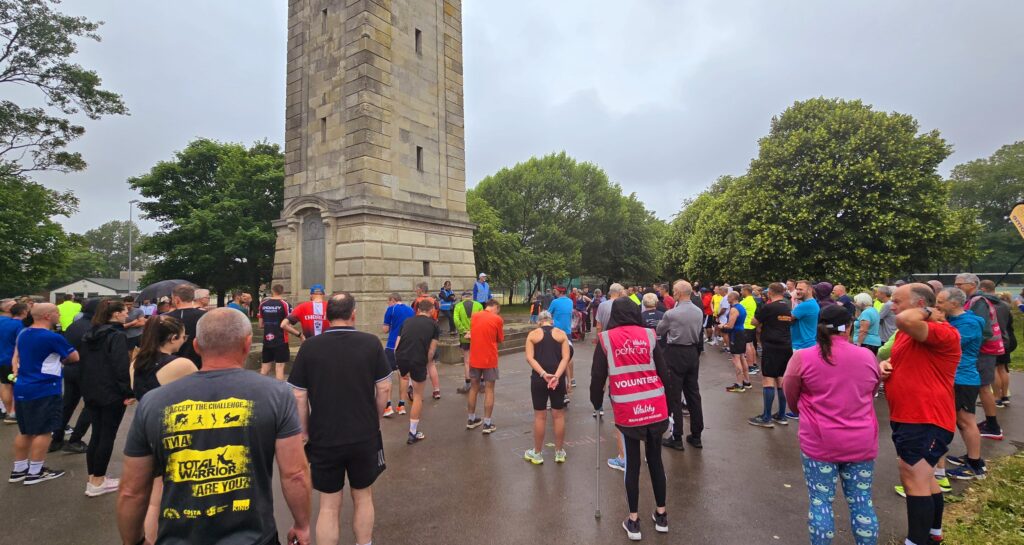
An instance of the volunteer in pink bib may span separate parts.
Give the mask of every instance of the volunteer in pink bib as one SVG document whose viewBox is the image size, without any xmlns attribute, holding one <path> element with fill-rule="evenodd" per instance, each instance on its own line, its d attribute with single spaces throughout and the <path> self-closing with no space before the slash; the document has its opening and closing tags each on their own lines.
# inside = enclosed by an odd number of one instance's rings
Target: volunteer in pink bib
<svg viewBox="0 0 1024 545">
<path fill-rule="evenodd" d="M 626 466 L 625 484 L 630 516 L 622 524 L 630 540 L 642 539 L 638 512 L 640 467 L 643 461 L 640 454 L 640 443 L 645 442 L 645 452 L 655 497 L 656 509 L 652 516 L 657 532 L 668 532 L 666 505 L 666 480 L 661 454 L 661 440 L 668 427 L 668 407 L 664 386 L 669 375 L 660 351 L 656 350 L 655 333 L 644 327 L 638 306 L 627 298 L 619 298 L 613 304 L 607 330 L 600 333 L 592 364 L 591 401 L 596 410 L 603 405 L 604 387 L 607 382 L 616 425 L 622 436 L 625 448 Z"/>
</svg>

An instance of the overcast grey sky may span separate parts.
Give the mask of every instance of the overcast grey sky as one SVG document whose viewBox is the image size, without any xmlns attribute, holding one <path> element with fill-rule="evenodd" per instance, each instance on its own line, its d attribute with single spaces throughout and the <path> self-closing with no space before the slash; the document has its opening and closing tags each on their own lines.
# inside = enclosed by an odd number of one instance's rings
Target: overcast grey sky
<svg viewBox="0 0 1024 545">
<path fill-rule="evenodd" d="M 1014 0 L 986 2 L 882 0 L 852 2 L 758 1 L 463 0 L 468 185 L 531 156 L 564 150 L 577 159 L 594 162 L 665 220 L 678 211 L 681 200 L 697 194 L 721 174 L 741 174 L 757 151 L 756 140 L 767 133 L 770 119 L 797 100 L 818 96 L 859 98 L 879 109 L 913 114 L 924 130 L 939 129 L 955 150 L 943 168 L 990 154 L 1002 145 L 1024 138 L 1024 41 L 1019 39 L 1024 3 Z M 116 2 L 112 0 L 64 0 L 62 11 L 105 21 L 102 44 L 84 43 L 77 61 L 99 72 L 107 88 L 122 93 L 133 115 L 86 123 L 87 133 L 75 146 L 91 165 L 86 171 L 70 175 L 49 174 L 38 177 L 50 187 L 74 190 L 81 200 L 81 212 L 63 223 L 76 233 L 128 215 L 128 177 L 142 173 L 198 136 L 230 141 L 283 140 L 287 0 L 179 0 L 175 2 Z"/>
</svg>

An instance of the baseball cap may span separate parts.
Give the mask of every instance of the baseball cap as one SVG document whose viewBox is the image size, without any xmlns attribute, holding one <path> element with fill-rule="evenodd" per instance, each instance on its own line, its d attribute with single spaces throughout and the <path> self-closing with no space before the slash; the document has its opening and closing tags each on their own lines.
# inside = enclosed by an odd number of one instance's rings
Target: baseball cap
<svg viewBox="0 0 1024 545">
<path fill-rule="evenodd" d="M 482 272 L 478 275 L 478 279 L 480 277 L 486 277 L 489 276 L 485 273 L 482 273 Z"/>
<path fill-rule="evenodd" d="M 310 295 L 314 294 L 318 292 L 321 294 L 325 294 L 325 289 L 323 285 L 321 284 L 313 284 L 310 289 Z"/>
<path fill-rule="evenodd" d="M 831 331 L 845 332 L 848 325 L 851 319 L 850 313 L 841 305 L 829 305 L 821 309 L 819 316 L 818 323 L 827 325 Z"/>
<path fill-rule="evenodd" d="M 463 297 L 470 297 L 472 296 L 472 292 L 467 290 L 468 291 L 463 291 L 462 294 Z"/>
</svg>

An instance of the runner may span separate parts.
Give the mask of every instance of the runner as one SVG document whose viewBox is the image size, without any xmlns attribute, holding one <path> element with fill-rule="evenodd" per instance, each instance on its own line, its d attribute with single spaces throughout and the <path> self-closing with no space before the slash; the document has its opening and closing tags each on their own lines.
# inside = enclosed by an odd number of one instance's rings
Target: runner
<svg viewBox="0 0 1024 545">
<path fill-rule="evenodd" d="M 548 310 L 551 314 L 553 318 L 553 326 L 563 332 L 570 340 L 570 347 L 572 344 L 571 340 L 572 330 L 573 302 L 566 294 L 566 288 L 557 284 L 552 288 L 556 297 L 549 306 Z M 570 359 L 566 375 L 568 379 L 569 385 L 567 395 L 570 400 L 572 391 L 576 386 L 572 357 Z"/>
<path fill-rule="evenodd" d="M 663 533 L 668 532 L 666 508 L 666 480 L 661 454 L 662 437 L 668 428 L 668 407 L 664 385 L 668 380 L 668 371 L 660 352 L 655 349 L 655 333 L 643 327 L 638 307 L 627 297 L 613 303 L 608 330 L 601 333 L 598 347 L 594 351 L 590 397 L 595 411 L 603 404 L 605 383 L 609 384 L 609 392 L 614 412 L 616 426 L 625 443 L 626 457 L 625 484 L 629 514 L 622 526 L 630 540 L 639 541 L 642 536 L 638 512 L 639 502 L 639 482 L 641 463 L 640 442 L 645 443 L 645 452 L 657 509 L 652 514 L 656 531 Z"/>
<path fill-rule="evenodd" d="M 753 288 L 748 284 L 743 284 L 740 289 L 741 297 L 740 304 L 745 309 L 745 318 L 742 324 L 746 345 L 746 351 L 745 355 L 748 369 L 748 374 L 752 375 L 757 374 L 760 370 L 757 360 L 756 341 L 757 329 L 753 322 L 757 308 L 757 304 L 753 296 Z"/>
<path fill-rule="evenodd" d="M 771 428 L 776 424 L 789 425 L 786 413 L 787 400 L 784 389 L 783 378 L 793 353 L 791 337 L 792 307 L 784 298 L 785 286 L 780 283 L 771 283 L 767 291 L 769 302 L 756 311 L 754 324 L 761 329 L 763 371 L 762 375 L 763 409 L 761 414 L 750 419 L 748 423 L 757 426 Z M 778 396 L 778 410 L 773 417 L 772 410 L 775 396 Z"/>
<path fill-rule="evenodd" d="M 956 328 L 960 335 L 961 355 L 954 378 L 954 396 L 956 407 L 956 423 L 968 452 L 962 456 L 947 456 L 946 460 L 953 464 L 961 467 L 949 471 L 949 475 L 960 480 L 984 479 L 986 475 L 985 463 L 981 456 L 981 441 L 975 418 L 976 406 L 981 383 L 977 365 L 977 358 L 981 345 L 984 320 L 973 313 L 964 311 L 963 307 L 967 299 L 963 291 L 955 287 L 943 289 L 938 295 L 936 305 L 945 315 L 950 324 Z"/>
<path fill-rule="evenodd" d="M 242 291 L 236 289 L 231 291 L 232 301 L 227 304 L 227 308 L 231 308 L 240 312 L 247 315 L 247 311 L 246 307 L 244 303 L 243 295 L 244 295 Z"/>
<path fill-rule="evenodd" d="M 683 408 L 688 409 L 690 417 L 690 434 L 686 436 L 686 441 L 696 448 L 702 448 L 701 437 L 704 427 L 701 397 L 698 378 L 701 342 L 700 338 L 704 312 L 692 302 L 692 287 L 687 281 L 679 280 L 672 286 L 677 304 L 666 313 L 656 328 L 665 344 L 664 353 L 668 380 L 667 384 L 669 409 L 672 415 L 671 435 L 663 439 L 662 446 L 684 451 L 682 436 L 683 432 Z"/>
<path fill-rule="evenodd" d="M 464 366 L 464 385 L 457 389 L 457 393 L 466 394 L 470 391 L 471 385 L 469 359 L 470 348 L 471 344 L 470 333 L 471 318 L 474 313 L 483 310 L 483 305 L 473 300 L 471 292 L 467 291 L 462 293 L 462 301 L 456 304 L 454 314 L 457 330 Z"/>
<path fill-rule="evenodd" d="M 945 321 L 941 311 L 932 308 L 935 300 L 933 290 L 927 285 L 914 283 L 898 287 L 893 296 L 893 309 L 897 314 L 897 332 L 890 359 L 880 363 L 881 376 L 886 383 L 886 396 L 889 406 L 893 440 L 899 460 L 900 477 L 907 495 L 908 533 L 907 542 L 914 545 L 926 545 L 934 537 L 941 541 L 941 525 L 944 502 L 941 490 L 934 476 L 935 466 L 947 451 L 955 429 L 954 377 L 961 355 L 959 336 L 955 328 Z"/>
<path fill-rule="evenodd" d="M 59 323 L 61 332 L 66 331 L 79 313 L 81 314 L 82 306 L 79 302 L 75 300 L 74 295 L 69 293 L 64 295 L 63 300 L 57 307 L 60 315 L 60 319 Z"/>
<path fill-rule="evenodd" d="M 549 311 L 542 311 L 538 316 L 539 327 L 535 329 L 527 336 L 525 348 L 527 362 L 531 369 L 531 394 L 534 412 L 534 448 L 525 452 L 524 458 L 534 464 L 542 464 L 544 460 L 542 452 L 547 418 L 547 407 L 551 409 L 553 429 L 555 440 L 555 463 L 562 463 L 566 462 L 566 453 L 564 449 L 566 382 L 564 375 L 567 368 L 571 350 L 566 333 L 553 327 L 553 319 Z"/>
<path fill-rule="evenodd" d="M 320 334 L 329 326 L 326 317 L 326 305 L 324 301 L 324 286 L 320 284 L 314 284 L 310 289 L 310 300 L 297 305 L 281 324 L 283 330 L 299 337 L 304 341 Z M 300 330 L 293 327 L 296 323 L 300 324 Z"/>
<path fill-rule="evenodd" d="M 874 308 L 871 296 L 867 293 L 859 293 L 854 297 L 855 306 L 860 313 L 855 320 L 851 336 L 855 344 L 867 348 L 876 354 L 882 343 L 880 335 L 880 316 L 878 311 Z"/>
<path fill-rule="evenodd" d="M 812 347 L 816 341 L 816 331 L 818 318 L 821 308 L 818 301 L 813 296 L 810 281 L 802 280 L 797 282 L 794 300 L 795 304 L 792 313 L 793 320 L 791 328 L 792 347 L 794 351 Z"/>
<path fill-rule="evenodd" d="M 847 338 L 852 316 L 840 305 L 831 305 L 820 312 L 816 346 L 794 352 L 785 374 L 785 388 L 790 408 L 801 415 L 799 439 L 805 479 L 809 497 L 808 526 L 811 544 L 830 544 L 835 534 L 833 504 L 837 479 L 842 481 L 843 491 L 849 505 L 853 540 L 859 545 L 876 545 L 878 538 L 878 519 L 873 507 L 871 490 L 875 459 L 878 454 L 878 424 L 873 405 L 873 396 L 879 381 L 879 369 L 872 354 L 851 344 Z M 774 306 L 788 306 L 780 295 Z"/>
<path fill-rule="evenodd" d="M 879 312 L 879 338 L 884 345 L 894 334 L 896 330 L 895 319 L 895 314 L 892 310 L 891 294 L 893 289 L 888 286 L 882 286 L 874 290 L 874 297 L 883 303 L 881 310 Z"/>
<path fill-rule="evenodd" d="M 705 341 L 713 346 L 717 344 L 717 340 L 714 335 L 714 315 L 712 303 L 714 297 L 707 288 L 701 288 L 701 295 L 703 315 L 703 324 Z"/>
<path fill-rule="evenodd" d="M 61 426 L 61 363 L 73 363 L 79 361 L 79 353 L 60 335 L 50 330 L 62 319 L 57 306 L 49 303 L 40 303 L 33 306 L 31 312 L 33 323 L 18 334 L 13 362 L 14 387 L 13 393 L 17 409 L 18 432 L 14 441 L 13 469 L 9 479 L 10 483 L 21 482 L 25 485 L 34 485 L 63 476 L 65 471 L 44 467 L 45 457 L 51 441 L 51 434 Z"/>
<path fill-rule="evenodd" d="M 16 424 L 16 408 L 13 395 L 13 384 L 9 377 L 13 372 L 13 365 L 12 360 L 15 352 L 16 340 L 18 335 L 24 327 L 23 322 L 24 318 L 28 316 L 28 307 L 20 303 L 16 303 L 12 300 L 7 300 L 0 309 L 5 315 L 0 315 L 0 399 L 3 403 L 6 411 L 3 420 L 5 424 Z M 63 438 L 63 425 L 60 432 Z"/>
<path fill-rule="evenodd" d="M 1001 331 L 1003 332 L 1004 354 L 996 358 L 995 404 L 999 408 L 1006 408 L 1010 402 L 1009 396 L 1010 388 L 1010 371 L 1011 355 L 1017 348 L 1017 341 L 1013 324 L 1013 316 L 1011 309 L 1014 305 L 1010 292 L 1001 292 L 997 294 L 1004 304 L 997 308 L 997 314 L 999 319 Z M 982 288 L 985 292 L 985 283 L 983 280 Z"/>
<path fill-rule="evenodd" d="M 273 471 L 276 458 L 282 493 L 294 521 L 286 536 L 288 544 L 309 545 L 310 503 L 311 490 L 307 460 L 303 450 L 303 436 L 293 393 L 285 384 L 243 369 L 253 339 L 250 319 L 233 309 L 219 308 L 207 312 L 199 322 L 194 343 L 204 359 L 204 369 L 148 392 L 136 411 L 124 449 L 123 471 L 117 504 L 117 521 L 122 543 L 144 543 L 144 524 L 154 476 L 162 478 L 164 486 L 160 507 L 159 542 L 201 545 L 232 543 L 277 543 L 278 535 L 274 514 Z"/>
<path fill-rule="evenodd" d="M 482 433 L 488 435 L 497 430 L 492 420 L 496 381 L 499 377 L 498 368 L 498 344 L 504 341 L 503 321 L 500 315 L 500 305 L 495 299 L 489 299 L 482 311 L 475 312 L 471 318 L 470 335 L 471 339 L 470 356 L 470 367 L 471 389 L 468 396 L 468 410 L 467 429 L 473 429 L 483 424 Z M 476 415 L 477 399 L 482 381 L 484 383 L 485 393 L 483 422 Z"/>
<path fill-rule="evenodd" d="M 855 316 L 856 312 L 854 301 L 848 294 L 846 288 L 842 284 L 838 284 L 833 287 L 832 295 L 837 303 L 845 308 L 851 316 Z"/>
<path fill-rule="evenodd" d="M 171 302 L 174 308 L 165 314 L 175 317 L 184 324 L 188 338 L 194 340 L 196 336 L 198 322 L 205 314 L 204 310 L 197 308 L 194 300 L 195 288 L 188 284 L 182 284 L 174 287 L 172 291 Z M 202 356 L 195 350 L 193 342 L 189 341 L 182 345 L 177 355 L 186 357 L 193 361 L 198 369 L 202 369 Z"/>
<path fill-rule="evenodd" d="M 91 426 L 91 412 L 84 409 L 80 411 L 76 422 L 68 438 L 68 426 L 82 399 L 82 366 L 76 363 L 64 366 L 62 370 L 63 378 L 62 425 L 54 432 L 49 451 L 54 452 L 58 450 L 73 454 L 84 454 L 88 447 L 82 439 Z M 84 302 L 82 316 L 73 322 L 62 335 L 81 356 L 85 348 L 84 336 L 92 330 L 92 320 L 101 302 L 101 298 L 90 298 Z"/>
<path fill-rule="evenodd" d="M 435 310 L 433 300 L 423 298 L 416 305 L 417 314 L 405 320 L 399 336 L 396 341 L 395 355 L 401 377 L 400 382 L 401 394 L 408 399 L 411 409 L 408 440 L 406 444 L 413 445 L 426 437 L 418 427 L 422 412 L 424 384 L 427 379 L 428 367 L 433 360 L 437 347 L 440 331 L 436 320 L 432 317 Z"/>
<path fill-rule="evenodd" d="M 138 348 L 140 340 L 146 320 L 146 316 L 141 308 L 135 308 L 135 297 L 127 296 L 122 299 L 128 313 L 128 315 L 124 325 L 124 329 L 127 341 L 127 345 L 130 352 L 134 352 Z"/>
<path fill-rule="evenodd" d="M 327 302 L 326 313 L 330 326 L 323 334 L 303 344 L 296 358 L 289 381 L 293 388 L 302 427 L 308 439 L 306 451 L 309 458 L 313 488 L 320 493 L 320 506 L 316 529 L 316 542 L 321 545 L 337 545 L 339 538 L 339 518 L 343 501 L 342 491 L 347 477 L 353 505 L 352 528 L 357 544 L 371 543 L 374 523 L 374 510 L 371 486 L 385 468 L 380 418 L 390 395 L 392 371 L 378 338 L 372 334 L 356 331 L 356 301 L 350 293 L 342 292 L 332 295 Z"/>
<path fill-rule="evenodd" d="M 744 359 L 747 351 L 746 335 L 744 329 L 744 324 L 746 320 L 746 308 L 740 304 L 740 296 L 738 292 L 733 291 L 728 293 L 726 301 L 729 306 L 728 319 L 721 327 L 722 331 L 728 333 L 730 337 L 728 343 L 731 359 L 735 372 L 736 382 L 725 389 L 728 393 L 742 393 L 753 386 L 749 381 L 749 368 Z"/>
<path fill-rule="evenodd" d="M 646 293 L 642 299 L 642 310 L 641 317 L 645 327 L 652 329 L 657 330 L 658 325 L 663 319 L 666 313 L 657 308 L 659 302 L 658 297 L 655 293 Z M 657 334 L 657 345 L 663 349 L 664 345 L 662 334 Z"/>
<path fill-rule="evenodd" d="M 733 336 L 731 332 L 724 331 L 724 326 L 728 323 L 730 316 L 731 305 L 728 294 L 732 293 L 727 286 L 720 286 L 719 288 L 721 299 L 717 310 L 719 334 L 722 341 L 722 351 L 725 353 L 730 353 L 730 342 Z"/>
<path fill-rule="evenodd" d="M 440 304 L 438 300 L 429 294 L 429 288 L 427 282 L 420 282 L 416 287 L 416 295 L 412 307 L 417 310 L 419 302 L 426 300 L 432 301 L 433 309 L 431 316 L 436 323 L 439 319 L 439 310 Z M 428 362 L 427 371 L 433 389 L 432 396 L 435 401 L 441 399 L 441 393 L 437 366 L 437 362 L 440 356 L 440 351 L 435 351 L 433 359 Z"/>
<path fill-rule="evenodd" d="M 388 306 L 385 312 L 382 329 L 388 336 L 385 346 L 385 355 L 393 374 L 399 370 L 395 353 L 395 347 L 405 321 L 415 315 L 415 311 L 409 306 L 404 304 L 399 293 L 395 292 L 390 294 L 387 302 Z M 398 390 L 397 415 L 406 415 L 406 407 L 401 388 Z M 394 415 L 397 411 L 393 408 L 390 394 L 382 416 L 388 418 Z M 399 382 L 401 386 L 401 377 L 399 373 Z"/>
<path fill-rule="evenodd" d="M 271 364 L 274 364 L 275 378 L 283 382 L 285 367 L 290 359 L 290 350 L 287 333 L 282 329 L 282 324 L 290 314 L 290 305 L 283 299 L 284 287 L 280 284 L 276 284 L 271 287 L 271 296 L 260 303 L 258 313 L 258 322 L 264 333 L 261 360 L 260 374 L 265 376 L 269 375 Z"/>
<path fill-rule="evenodd" d="M 996 414 L 997 409 L 992 385 L 995 381 L 995 369 L 997 356 L 1005 353 L 997 311 L 998 305 L 1002 303 L 996 296 L 979 291 L 980 281 L 976 275 L 969 273 L 958 274 L 953 285 L 964 291 L 968 299 L 965 309 L 972 312 L 985 320 L 983 331 L 983 340 L 978 358 L 978 367 L 981 379 L 981 387 L 979 395 L 984 410 L 985 420 L 977 424 L 981 437 L 994 440 L 1002 440 L 1004 436 Z"/>
</svg>

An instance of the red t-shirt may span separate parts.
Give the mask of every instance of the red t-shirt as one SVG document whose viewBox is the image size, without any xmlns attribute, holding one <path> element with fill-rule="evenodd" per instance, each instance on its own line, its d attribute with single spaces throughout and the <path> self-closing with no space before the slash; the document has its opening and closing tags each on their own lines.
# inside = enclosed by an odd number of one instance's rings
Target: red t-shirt
<svg viewBox="0 0 1024 545">
<path fill-rule="evenodd" d="M 292 322 L 299 322 L 305 338 L 310 338 L 320 334 L 329 327 L 329 323 L 326 318 L 327 301 L 307 301 L 297 305 L 287 319 Z"/>
<path fill-rule="evenodd" d="M 711 306 L 713 300 L 713 296 L 710 292 L 705 292 L 702 296 L 703 311 L 706 316 L 713 316 L 715 313 Z"/>
<path fill-rule="evenodd" d="M 419 302 L 423 300 L 431 300 L 434 306 L 432 311 L 430 315 L 436 322 L 439 317 L 439 303 L 437 299 L 431 296 L 427 295 L 422 295 L 415 298 L 412 307 L 415 312 L 419 313 L 418 306 Z"/>
<path fill-rule="evenodd" d="M 960 336 L 955 327 L 946 322 L 927 322 L 929 330 L 927 339 L 923 342 L 917 342 L 901 331 L 897 331 L 891 355 L 892 374 L 885 384 L 886 396 L 890 409 L 890 420 L 901 423 L 926 424 L 935 425 L 954 433 L 956 429 L 956 414 L 954 396 L 954 379 L 957 366 L 961 356 Z"/>
<path fill-rule="evenodd" d="M 483 369 L 498 367 L 498 344 L 504 340 L 503 327 L 503 320 L 499 315 L 485 309 L 472 314 L 470 321 L 470 347 L 469 362 L 471 367 Z"/>
<path fill-rule="evenodd" d="M 676 303 L 673 297 L 666 293 L 662 296 L 662 301 L 667 311 L 675 307 Z"/>
</svg>

